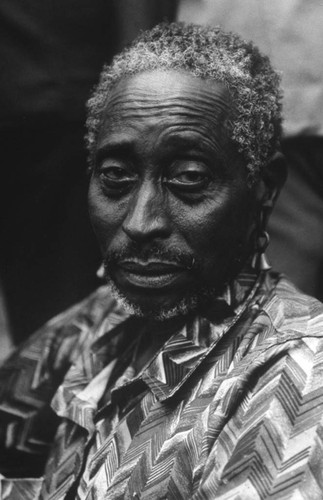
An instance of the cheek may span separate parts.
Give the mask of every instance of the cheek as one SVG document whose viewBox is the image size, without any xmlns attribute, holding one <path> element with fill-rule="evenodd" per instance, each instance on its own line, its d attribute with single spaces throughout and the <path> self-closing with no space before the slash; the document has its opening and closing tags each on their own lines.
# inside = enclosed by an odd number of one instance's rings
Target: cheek
<svg viewBox="0 0 323 500">
<path fill-rule="evenodd" d="M 195 254 L 200 256 L 203 259 L 214 261 L 217 256 L 229 260 L 236 251 L 249 237 L 249 228 L 251 225 L 251 219 L 249 214 L 252 213 L 252 205 L 250 197 L 238 193 L 233 196 L 232 192 L 228 192 L 207 201 L 199 206 L 192 207 L 188 210 L 182 209 L 178 218 L 178 224 L 181 228 L 182 232 L 185 236 L 186 241 Z"/>
<path fill-rule="evenodd" d="M 92 225 L 102 250 L 105 248 L 116 232 L 118 227 L 122 224 L 122 217 L 119 210 L 114 203 L 107 202 L 100 189 L 95 181 L 91 181 L 89 189 L 88 200 L 89 213 Z"/>
</svg>

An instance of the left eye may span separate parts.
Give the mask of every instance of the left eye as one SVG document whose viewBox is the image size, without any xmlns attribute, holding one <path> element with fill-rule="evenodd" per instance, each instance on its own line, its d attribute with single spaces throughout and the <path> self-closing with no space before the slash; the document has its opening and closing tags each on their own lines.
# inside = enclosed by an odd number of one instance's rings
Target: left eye
<svg viewBox="0 0 323 500">
<path fill-rule="evenodd" d="M 191 192 L 198 191 L 208 185 L 211 180 L 211 175 L 208 168 L 204 163 L 193 161 L 176 161 L 171 167 L 165 181 L 171 187 L 184 192 Z"/>
<path fill-rule="evenodd" d="M 207 181 L 207 177 L 205 174 L 198 171 L 187 171 L 179 174 L 174 177 L 171 180 L 176 183 L 183 184 L 190 184 L 203 183 L 206 179 Z"/>
</svg>

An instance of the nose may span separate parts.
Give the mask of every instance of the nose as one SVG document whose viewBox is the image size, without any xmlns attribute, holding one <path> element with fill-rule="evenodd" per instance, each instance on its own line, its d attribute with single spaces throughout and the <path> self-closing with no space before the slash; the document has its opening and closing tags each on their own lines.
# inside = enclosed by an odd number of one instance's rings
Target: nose
<svg viewBox="0 0 323 500">
<path fill-rule="evenodd" d="M 146 181 L 134 192 L 130 201 L 128 211 L 123 223 L 123 229 L 129 238 L 138 242 L 144 242 L 150 240 L 161 238 L 167 238 L 171 231 L 170 222 L 167 213 L 167 209 L 166 202 L 162 187 L 154 185 L 153 181 Z"/>
</svg>

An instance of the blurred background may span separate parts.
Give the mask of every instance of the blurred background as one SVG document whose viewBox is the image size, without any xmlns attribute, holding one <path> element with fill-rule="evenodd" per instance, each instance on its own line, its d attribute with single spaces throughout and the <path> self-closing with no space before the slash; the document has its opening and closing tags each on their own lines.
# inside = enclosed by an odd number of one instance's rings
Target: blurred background
<svg viewBox="0 0 323 500">
<path fill-rule="evenodd" d="M 0 354 L 3 358 L 12 344 L 18 344 L 48 319 L 84 297 L 98 285 L 96 271 L 100 264 L 100 257 L 87 215 L 87 168 L 84 141 L 85 104 L 104 62 L 109 62 L 115 53 L 134 38 L 143 29 L 147 29 L 165 19 L 175 19 L 176 1 L 167 0 L 0 0 L 0 141 L 2 157 L 0 253 L 0 317 L 1 335 Z"/>
<path fill-rule="evenodd" d="M 176 20 L 222 26 L 254 41 L 271 59 L 275 67 L 283 72 L 284 104 L 284 138 L 282 147 L 289 164 L 289 178 L 272 218 L 270 227 L 271 241 L 269 253 L 275 268 L 284 272 L 305 292 L 323 299 L 323 86 L 322 50 L 323 46 L 323 1 L 316 0 L 159 0 L 0 0 L 0 140 L 2 155 L 0 254 L 0 359 L 51 317 L 86 296 L 99 284 L 96 272 L 100 264 L 100 257 L 88 218 L 86 202 L 87 190 L 86 155 L 83 142 L 86 101 L 104 62 L 109 62 L 115 53 L 129 42 L 143 29 L 147 29 L 163 20 Z"/>
<path fill-rule="evenodd" d="M 181 21 L 222 26 L 227 30 L 236 32 L 247 40 L 253 40 L 263 53 L 268 55 L 274 67 L 282 73 L 284 132 L 282 150 L 288 162 L 289 174 L 285 187 L 280 196 L 269 223 L 270 242 L 268 253 L 274 268 L 285 273 L 305 292 L 323 300 L 323 57 L 323 0 L 181 0 L 177 15 Z"/>
</svg>

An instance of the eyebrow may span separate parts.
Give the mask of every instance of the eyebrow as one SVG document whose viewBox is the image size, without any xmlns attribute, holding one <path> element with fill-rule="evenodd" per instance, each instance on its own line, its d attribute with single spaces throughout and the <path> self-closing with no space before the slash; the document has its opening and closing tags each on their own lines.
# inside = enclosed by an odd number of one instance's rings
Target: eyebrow
<svg viewBox="0 0 323 500">
<path fill-rule="evenodd" d="M 101 145 L 97 149 L 94 159 L 96 165 L 108 157 L 112 157 L 120 159 L 134 159 L 136 156 L 136 139 L 127 136 L 126 137 L 110 138 L 105 142 L 102 141 Z M 195 133 L 190 134 L 173 131 L 175 132 L 168 135 L 161 140 L 165 149 L 164 151 L 165 155 L 174 154 L 174 153 L 185 154 L 185 152 L 189 152 L 196 153 L 205 157 L 205 158 L 209 156 L 209 152 L 201 145 L 201 141 Z M 217 154 L 218 160 L 223 161 L 223 158 Z M 217 152 L 213 152 L 214 155 Z"/>
<path fill-rule="evenodd" d="M 189 137 L 181 135 L 170 135 L 165 142 L 165 146 L 166 145 L 170 147 L 175 147 L 181 149 L 193 149 L 198 152 L 205 153 L 205 148 L 201 147 L 201 143 L 196 136 L 194 137 Z"/>
<path fill-rule="evenodd" d="M 95 162 L 98 162 L 104 158 L 108 156 L 113 156 L 122 157 L 132 155 L 134 154 L 134 144 L 132 140 L 123 140 L 113 141 L 107 142 L 98 147 L 95 154 Z"/>
<path fill-rule="evenodd" d="M 224 160 L 220 152 L 214 149 L 207 148 L 202 146 L 202 140 L 195 134 L 190 136 L 186 135 L 174 135 L 169 137 L 165 145 L 170 153 L 171 153 L 175 150 L 179 155 L 188 153 L 195 154 L 202 158 L 206 159 L 210 158 L 211 153 L 213 158 L 221 162 Z"/>
</svg>

